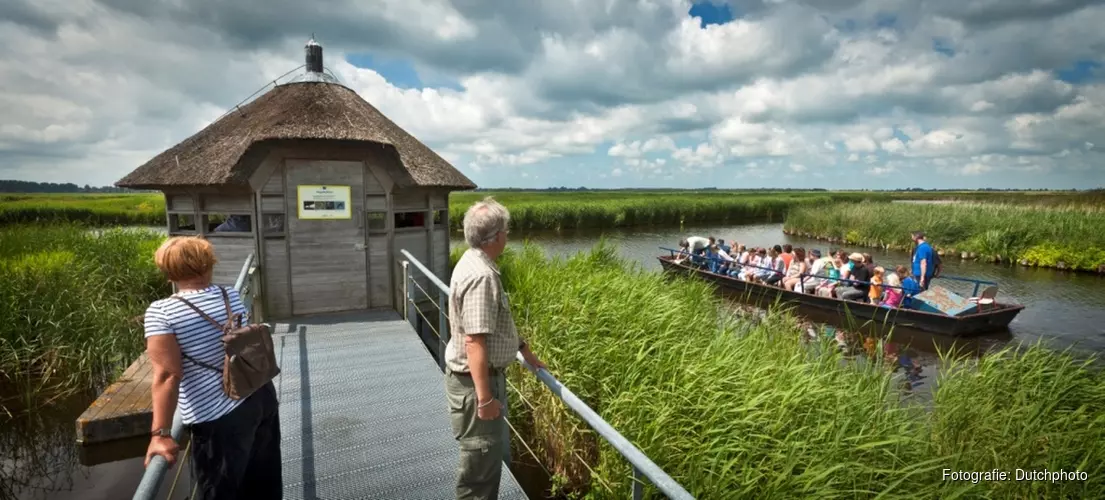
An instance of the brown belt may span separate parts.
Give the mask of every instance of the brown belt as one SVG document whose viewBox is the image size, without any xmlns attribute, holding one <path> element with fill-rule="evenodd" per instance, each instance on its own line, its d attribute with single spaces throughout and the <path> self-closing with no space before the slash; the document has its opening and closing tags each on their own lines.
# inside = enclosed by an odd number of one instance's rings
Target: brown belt
<svg viewBox="0 0 1105 500">
<path fill-rule="evenodd" d="M 489 374 L 493 376 L 496 375 L 501 375 L 505 373 L 504 369 L 500 368 L 489 368 Z M 453 374 L 464 377 L 471 377 L 471 373 L 467 372 L 451 371 Z"/>
</svg>

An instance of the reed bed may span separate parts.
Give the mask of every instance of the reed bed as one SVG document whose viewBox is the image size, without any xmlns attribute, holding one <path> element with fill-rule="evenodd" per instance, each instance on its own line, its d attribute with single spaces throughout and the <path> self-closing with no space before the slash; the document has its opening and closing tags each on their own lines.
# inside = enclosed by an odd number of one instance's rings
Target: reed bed
<svg viewBox="0 0 1105 500">
<path fill-rule="evenodd" d="M 554 230 L 584 228 L 608 228 L 642 226 L 675 226 L 694 223 L 728 223 L 737 224 L 756 221 L 781 221 L 787 212 L 797 206 L 815 206 L 834 202 L 855 201 L 870 199 L 889 199 L 887 194 L 864 192 L 835 193 L 819 192 L 767 192 L 707 191 L 697 192 L 600 191 L 596 192 L 473 192 L 453 193 L 450 197 L 450 223 L 455 228 L 461 228 L 465 210 L 473 203 L 490 194 L 511 210 L 511 228 L 517 230 Z"/>
<path fill-rule="evenodd" d="M 884 362 L 847 363 L 831 338 L 822 349 L 808 349 L 795 316 L 773 310 L 758 324 L 739 323 L 719 314 L 723 305 L 708 284 L 683 278 L 671 279 L 630 266 L 603 245 L 569 259 L 547 259 L 532 245 L 501 257 L 501 267 L 518 327 L 558 378 L 698 498 L 855 498 L 881 495 L 888 498 L 981 497 L 1105 497 L 1105 376 L 1089 367 L 1036 345 L 1022 350 L 1006 350 L 976 362 L 970 368 L 946 370 L 938 381 L 931 406 L 904 403 Z M 599 498 L 625 498 L 630 490 L 631 472 L 626 460 L 592 433 L 534 378 L 515 368 L 510 374 L 512 420 L 563 493 Z M 1087 482 L 954 482 L 942 480 L 942 469 L 981 471 L 991 468 L 1088 472 Z"/>
<path fill-rule="evenodd" d="M 0 414 L 50 405 L 55 400 L 106 382 L 114 372 L 133 360 L 143 349 L 140 317 L 151 300 L 169 294 L 169 287 L 152 262 L 153 252 L 165 237 L 149 231 L 115 229 L 93 232 L 77 225 L 59 225 L 47 227 L 9 226 L 0 231 L 0 316 Z"/>
<path fill-rule="evenodd" d="M 95 226 L 136 225 L 165 225 L 165 208 L 163 195 L 155 194 L 0 194 L 0 226 L 16 224 L 74 222 Z"/>
<path fill-rule="evenodd" d="M 919 229 L 927 232 L 927 238 L 939 251 L 960 256 L 964 253 L 997 262 L 1017 262 L 1028 265 L 1088 271 L 1105 272 L 1105 208 L 1097 205 L 1075 205 L 1049 206 L 984 203 L 927 204 L 884 203 L 840 203 L 827 206 L 794 208 L 786 217 L 784 231 L 848 244 L 897 249 L 911 249 L 910 232 Z"/>
</svg>

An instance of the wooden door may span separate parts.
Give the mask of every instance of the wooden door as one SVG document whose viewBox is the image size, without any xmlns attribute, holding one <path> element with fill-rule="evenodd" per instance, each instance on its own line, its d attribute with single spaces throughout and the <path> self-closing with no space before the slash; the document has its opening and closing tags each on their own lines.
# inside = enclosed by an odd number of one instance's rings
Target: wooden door
<svg viewBox="0 0 1105 500">
<path fill-rule="evenodd" d="M 364 189 L 364 166 L 362 162 L 341 161 L 294 160 L 288 159 L 286 165 L 288 211 L 287 209 L 290 276 L 293 315 L 354 310 L 368 308 L 366 237 L 363 225 Z M 335 197 L 347 204 L 348 218 L 332 213 L 338 205 L 314 201 L 328 198 L 317 196 L 334 191 L 340 192 L 349 188 L 349 198 Z M 301 188 L 306 193 L 315 193 L 301 196 Z M 314 219 L 322 216 L 335 218 Z"/>
</svg>

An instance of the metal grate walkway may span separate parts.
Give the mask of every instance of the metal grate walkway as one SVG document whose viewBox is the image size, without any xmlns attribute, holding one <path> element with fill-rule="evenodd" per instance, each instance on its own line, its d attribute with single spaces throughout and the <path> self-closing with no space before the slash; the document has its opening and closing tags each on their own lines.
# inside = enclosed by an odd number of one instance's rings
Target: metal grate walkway
<svg viewBox="0 0 1105 500">
<path fill-rule="evenodd" d="M 280 402 L 283 472 L 286 499 L 327 499 L 366 498 L 443 499 L 454 498 L 455 471 L 458 463 L 458 449 L 450 427 L 441 372 L 410 324 L 391 310 L 299 319 L 274 325 L 274 339 L 282 373 L 275 381 Z M 499 498 L 526 498 L 518 483 L 504 466 Z"/>
</svg>

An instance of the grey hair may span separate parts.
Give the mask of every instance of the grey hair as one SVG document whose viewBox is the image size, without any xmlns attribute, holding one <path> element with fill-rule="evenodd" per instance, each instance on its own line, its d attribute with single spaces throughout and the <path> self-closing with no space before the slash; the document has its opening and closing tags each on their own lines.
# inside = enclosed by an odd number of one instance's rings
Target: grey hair
<svg viewBox="0 0 1105 500">
<path fill-rule="evenodd" d="M 463 227 L 466 243 L 473 248 L 480 248 L 495 238 L 499 232 L 507 231 L 510 216 L 508 210 L 502 205 L 489 196 L 474 204 L 466 211 L 463 221 Z"/>
</svg>

